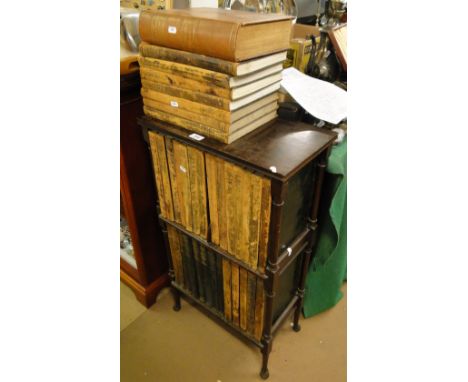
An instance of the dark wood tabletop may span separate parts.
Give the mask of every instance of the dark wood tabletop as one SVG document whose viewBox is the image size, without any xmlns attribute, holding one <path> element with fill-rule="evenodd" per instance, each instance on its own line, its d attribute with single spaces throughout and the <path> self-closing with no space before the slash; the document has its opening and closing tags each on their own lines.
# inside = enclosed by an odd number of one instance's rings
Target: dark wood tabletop
<svg viewBox="0 0 468 382">
<path fill-rule="evenodd" d="M 249 167 L 254 167 L 266 176 L 286 181 L 322 152 L 325 148 L 333 144 L 337 134 L 326 129 L 317 128 L 305 123 L 285 121 L 280 119 L 259 128 L 230 144 L 225 144 L 207 137 L 199 141 L 190 137 L 194 133 L 145 116 L 139 120 L 140 125 L 145 128 L 156 131 L 165 135 L 169 135 L 186 143 L 206 151 L 210 151 L 237 162 L 244 163 Z"/>
</svg>

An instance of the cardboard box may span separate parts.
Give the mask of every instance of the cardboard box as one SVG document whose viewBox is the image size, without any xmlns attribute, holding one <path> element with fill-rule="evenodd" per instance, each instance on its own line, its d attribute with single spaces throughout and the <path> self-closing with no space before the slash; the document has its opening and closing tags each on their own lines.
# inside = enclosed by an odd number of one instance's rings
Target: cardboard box
<svg viewBox="0 0 468 382">
<path fill-rule="evenodd" d="M 312 47 L 310 36 L 315 36 L 318 45 L 320 33 L 318 27 L 314 26 L 299 24 L 293 24 L 292 28 L 290 48 L 287 54 L 287 59 L 284 65 L 285 68 L 292 66 L 304 73 L 309 60 Z"/>
</svg>

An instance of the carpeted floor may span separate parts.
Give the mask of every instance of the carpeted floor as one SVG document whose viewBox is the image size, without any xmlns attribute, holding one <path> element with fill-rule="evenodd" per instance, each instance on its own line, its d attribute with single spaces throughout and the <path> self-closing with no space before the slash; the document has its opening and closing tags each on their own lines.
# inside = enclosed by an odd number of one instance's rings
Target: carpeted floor
<svg viewBox="0 0 468 382">
<path fill-rule="evenodd" d="M 261 354 L 259 349 L 235 337 L 186 301 L 182 299 L 182 309 L 178 313 L 172 310 L 173 299 L 168 289 L 162 291 L 156 304 L 146 310 L 135 298 L 132 292 L 121 283 L 121 382 L 155 381 L 160 382 L 216 382 L 263 381 L 259 376 L 261 364 Z M 269 359 L 270 382 L 346 382 L 346 305 L 347 299 L 346 283 L 343 287 L 344 298 L 333 308 L 316 316 L 307 319 L 301 318 L 302 331 L 295 333 L 290 326 L 291 320 L 286 320 L 283 326 L 278 332 L 273 343 L 273 349 Z"/>
</svg>

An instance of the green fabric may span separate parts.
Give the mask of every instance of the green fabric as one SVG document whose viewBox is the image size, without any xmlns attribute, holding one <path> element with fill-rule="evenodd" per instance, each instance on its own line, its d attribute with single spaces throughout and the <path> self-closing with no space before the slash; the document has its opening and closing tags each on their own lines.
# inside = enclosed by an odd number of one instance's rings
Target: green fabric
<svg viewBox="0 0 468 382">
<path fill-rule="evenodd" d="M 342 297 L 340 287 L 346 278 L 347 248 L 347 179 L 346 175 L 347 167 L 347 142 L 346 137 L 343 142 L 333 147 L 327 167 L 322 201 L 330 205 L 328 211 L 320 214 L 319 229 L 319 234 L 313 260 L 309 269 L 306 280 L 306 287 L 304 299 L 304 317 L 310 317 L 334 306 Z"/>
</svg>

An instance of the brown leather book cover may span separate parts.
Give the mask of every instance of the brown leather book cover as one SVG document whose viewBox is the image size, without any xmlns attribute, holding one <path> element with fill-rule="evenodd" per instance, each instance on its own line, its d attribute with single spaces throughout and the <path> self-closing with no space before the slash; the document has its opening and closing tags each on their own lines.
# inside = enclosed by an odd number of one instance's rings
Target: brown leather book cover
<svg viewBox="0 0 468 382">
<path fill-rule="evenodd" d="M 190 52 L 237 62 L 278 52 L 289 48 L 292 17 L 278 14 L 260 14 L 251 12 L 228 10 L 217 8 L 191 8 L 189 9 L 175 9 L 156 11 L 143 11 L 140 16 L 139 25 L 141 40 L 151 44 Z"/>
</svg>

